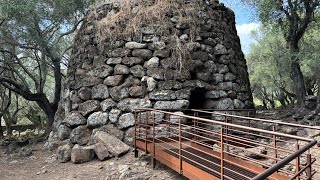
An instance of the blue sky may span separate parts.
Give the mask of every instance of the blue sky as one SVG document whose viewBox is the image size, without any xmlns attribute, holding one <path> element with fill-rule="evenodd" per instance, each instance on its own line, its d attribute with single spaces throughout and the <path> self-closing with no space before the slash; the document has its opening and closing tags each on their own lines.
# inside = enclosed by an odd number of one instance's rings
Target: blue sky
<svg viewBox="0 0 320 180">
<path fill-rule="evenodd" d="M 260 25 L 258 21 L 254 19 L 255 15 L 255 11 L 252 8 L 244 6 L 243 5 L 240 1 L 241 0 L 220 0 L 220 2 L 222 2 L 228 7 L 234 11 L 236 16 L 236 25 L 239 37 L 240 37 L 242 49 L 245 54 L 249 52 L 250 50 L 250 44 L 254 42 L 254 39 L 250 36 L 251 32 L 258 29 Z"/>
</svg>

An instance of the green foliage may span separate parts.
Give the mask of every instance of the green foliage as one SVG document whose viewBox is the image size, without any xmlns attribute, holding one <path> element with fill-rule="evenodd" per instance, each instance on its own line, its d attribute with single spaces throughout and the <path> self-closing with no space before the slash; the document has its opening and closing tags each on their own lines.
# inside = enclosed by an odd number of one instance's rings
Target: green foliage
<svg viewBox="0 0 320 180">
<path fill-rule="evenodd" d="M 27 100 L 36 102 L 47 116 L 48 122 L 47 131 L 49 131 L 53 122 L 53 117 L 57 108 L 61 96 L 62 80 L 62 72 L 61 67 L 66 67 L 72 47 L 73 36 L 76 31 L 83 20 L 86 8 L 94 2 L 94 0 L 0 0 L 0 84 L 23 97 Z"/>
<path fill-rule="evenodd" d="M 263 104 L 264 100 L 270 107 L 270 103 L 267 99 L 274 101 L 285 95 L 287 99 L 287 105 L 291 102 L 289 93 L 293 93 L 293 84 L 290 78 L 290 65 L 291 61 L 290 56 L 290 52 L 287 48 L 287 44 L 285 39 L 281 33 L 283 32 L 273 29 L 268 31 L 266 28 L 254 33 L 257 38 L 257 43 L 252 44 L 251 50 L 247 57 L 250 79 L 253 90 L 254 96 L 259 104 Z M 298 55 L 302 66 L 302 71 L 306 79 L 312 81 L 311 88 L 315 89 L 315 80 L 320 78 L 319 70 L 320 68 L 320 32 L 319 23 L 314 23 L 301 41 L 300 44 L 300 51 Z M 313 91 L 314 95 L 315 91 Z"/>
</svg>

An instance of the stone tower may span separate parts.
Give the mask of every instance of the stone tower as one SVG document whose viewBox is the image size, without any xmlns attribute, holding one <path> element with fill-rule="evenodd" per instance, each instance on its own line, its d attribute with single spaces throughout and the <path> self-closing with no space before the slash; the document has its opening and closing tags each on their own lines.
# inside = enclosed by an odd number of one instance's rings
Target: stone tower
<svg viewBox="0 0 320 180">
<path fill-rule="evenodd" d="M 79 139 L 79 132 L 84 136 L 90 136 L 94 130 L 103 126 L 112 135 L 128 144 L 132 142 L 134 119 L 132 112 L 134 108 L 141 107 L 163 109 L 195 108 L 200 109 L 236 109 L 253 108 L 253 103 L 246 63 L 241 48 L 235 25 L 235 16 L 233 12 L 222 4 L 216 1 L 157 0 L 153 1 L 136 0 L 130 1 L 109 2 L 91 10 L 86 17 L 75 39 L 75 47 L 72 52 L 63 98 L 56 116 L 55 123 L 60 140 L 70 139 L 73 144 L 85 145 L 90 143 L 90 138 Z"/>
</svg>

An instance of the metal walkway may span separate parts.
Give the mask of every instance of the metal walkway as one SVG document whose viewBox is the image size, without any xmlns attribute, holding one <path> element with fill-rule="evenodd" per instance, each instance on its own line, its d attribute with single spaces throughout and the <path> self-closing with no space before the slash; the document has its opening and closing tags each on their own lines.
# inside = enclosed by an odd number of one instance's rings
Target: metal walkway
<svg viewBox="0 0 320 180">
<path fill-rule="evenodd" d="M 315 140 L 276 132 L 276 122 L 273 121 L 272 131 L 251 127 L 254 123 L 251 122 L 260 120 L 249 117 L 251 110 L 238 110 L 219 112 L 215 110 L 176 110 L 172 112 L 162 110 L 148 109 L 137 109 L 135 116 L 135 138 L 134 145 L 136 158 L 139 150 L 151 155 L 151 164 L 154 168 L 156 160 L 166 165 L 172 169 L 190 179 L 232 179 L 236 180 L 255 179 L 275 179 L 279 180 L 296 179 L 311 179 L 316 172 L 312 167 L 316 158 L 311 158 L 310 149 L 317 143 Z M 237 115 L 233 115 L 235 111 Z M 242 116 L 244 112 L 246 116 Z"/>
</svg>

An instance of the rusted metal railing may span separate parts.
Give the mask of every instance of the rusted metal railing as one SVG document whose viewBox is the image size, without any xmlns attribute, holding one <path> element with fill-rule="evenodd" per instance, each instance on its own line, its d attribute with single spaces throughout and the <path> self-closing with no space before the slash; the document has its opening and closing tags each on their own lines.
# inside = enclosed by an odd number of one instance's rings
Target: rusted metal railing
<svg viewBox="0 0 320 180">
<path fill-rule="evenodd" d="M 231 123 L 235 118 L 245 120 L 256 121 L 255 118 L 228 114 L 206 110 L 179 110 L 185 114 L 153 109 L 137 109 L 135 116 L 136 120 L 135 125 L 135 139 L 134 144 L 136 157 L 138 149 L 151 154 L 152 166 L 154 167 L 156 159 L 165 164 L 179 173 L 191 179 L 206 179 L 210 178 L 223 179 L 309 179 L 316 173 L 312 167 L 315 161 L 310 154 L 310 148 L 316 144 L 316 141 L 312 139 L 256 128 Z M 215 119 L 217 115 L 223 117 L 222 122 Z M 211 118 L 196 117 L 200 115 Z M 234 112 L 240 113 L 240 110 Z M 192 115 L 184 115 L 188 113 Z"/>
</svg>

